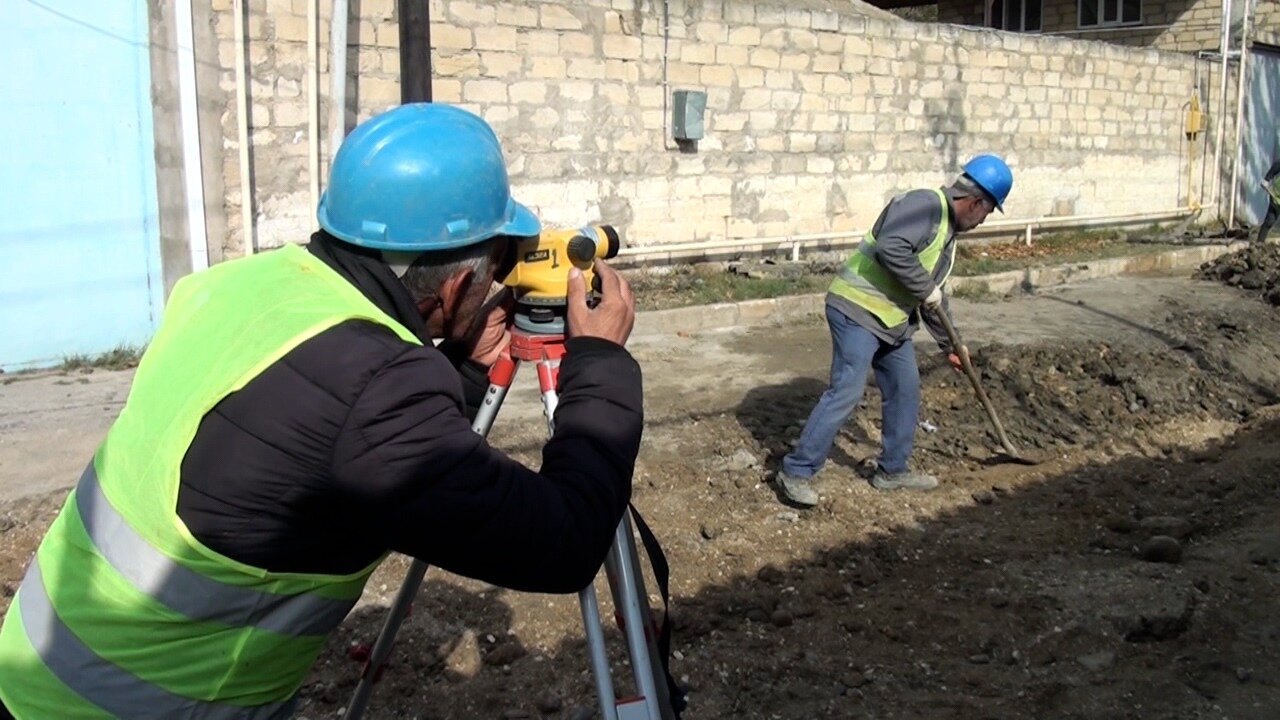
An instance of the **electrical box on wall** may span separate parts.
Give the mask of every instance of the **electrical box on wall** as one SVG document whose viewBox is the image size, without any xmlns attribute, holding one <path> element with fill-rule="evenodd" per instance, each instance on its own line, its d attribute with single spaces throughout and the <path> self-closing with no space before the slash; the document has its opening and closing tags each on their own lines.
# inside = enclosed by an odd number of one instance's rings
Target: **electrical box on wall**
<svg viewBox="0 0 1280 720">
<path fill-rule="evenodd" d="M 703 91 L 685 90 L 677 90 L 672 93 L 672 119 L 673 135 L 676 140 L 690 141 L 701 140 L 704 136 L 704 118 L 707 94 Z"/>
<path fill-rule="evenodd" d="M 1185 122 L 1185 132 L 1188 138 L 1193 140 L 1204 130 L 1205 118 L 1201 108 L 1198 95 L 1193 94 L 1189 102 Z"/>
</svg>

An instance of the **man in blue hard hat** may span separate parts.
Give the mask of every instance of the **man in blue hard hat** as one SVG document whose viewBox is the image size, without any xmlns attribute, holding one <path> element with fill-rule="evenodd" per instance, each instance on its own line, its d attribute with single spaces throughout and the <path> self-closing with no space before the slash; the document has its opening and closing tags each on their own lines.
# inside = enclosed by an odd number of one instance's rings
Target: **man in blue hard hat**
<svg viewBox="0 0 1280 720">
<path fill-rule="evenodd" d="M 838 431 L 859 404 L 871 369 L 882 395 L 882 447 L 870 484 L 880 490 L 926 490 L 938 486 L 936 477 L 909 469 L 920 398 L 920 383 L 912 336 L 922 318 L 953 366 L 961 363 L 934 313 L 950 312 L 942 289 L 953 268 L 957 234 L 978 227 L 993 209 L 1001 210 L 1012 186 L 1012 173 L 1001 157 L 980 154 L 965 165 L 962 174 L 947 188 L 913 190 L 892 199 L 856 252 L 852 254 L 830 286 L 825 310 L 832 337 L 831 381 L 810 415 L 794 449 L 785 457 L 775 479 L 778 492 L 788 503 L 810 508 L 820 501 L 812 477 L 823 467 Z"/>
<path fill-rule="evenodd" d="M 0 712 L 25 720 L 95 718 L 283 718 L 293 715 L 298 690 L 327 638 L 356 602 L 372 570 L 393 550 L 460 574 L 518 590 L 577 592 L 596 576 L 628 501 L 643 419 L 640 368 L 624 348 L 634 320 L 634 302 L 625 280 L 601 262 L 602 298 L 589 308 L 581 274 L 569 276 L 566 344 L 553 434 L 535 471 L 491 448 L 469 425 L 487 386 L 485 371 L 505 346 L 509 306 L 485 302 L 496 279 L 513 258 L 514 239 L 540 233 L 539 219 L 512 199 L 501 148 L 491 128 L 476 115 L 445 105 L 406 105 L 358 126 L 339 149 L 309 248 L 294 245 L 220 265 L 182 280 L 173 291 L 160 328 L 140 364 L 126 405 L 40 546 L 0 630 Z"/>
</svg>

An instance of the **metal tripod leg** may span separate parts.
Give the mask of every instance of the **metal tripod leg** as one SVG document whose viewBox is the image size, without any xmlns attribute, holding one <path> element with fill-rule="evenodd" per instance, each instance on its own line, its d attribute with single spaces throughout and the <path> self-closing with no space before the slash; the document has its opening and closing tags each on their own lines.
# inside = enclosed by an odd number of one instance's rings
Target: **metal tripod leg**
<svg viewBox="0 0 1280 720">
<path fill-rule="evenodd" d="M 595 585 L 589 585 L 578 593 L 592 671 L 603 720 L 673 720 L 674 716 L 656 645 L 657 636 L 639 562 L 629 517 L 624 515 L 615 531 L 614 541 L 605 562 L 605 569 L 616 611 L 621 618 L 638 696 L 618 701 L 614 690 Z M 360 720 L 367 706 L 373 685 L 389 657 L 398 629 L 407 615 L 428 568 L 426 563 L 415 560 L 396 596 L 344 718 L 348 720 Z M 487 436 L 510 387 L 519 361 L 512 359 L 502 372 L 491 374 L 492 382 L 472 427 L 479 434 Z M 549 432 L 554 433 L 554 415 L 558 400 L 556 389 L 559 359 L 543 356 L 538 362 L 538 376 Z"/>
<path fill-rule="evenodd" d="M 664 676 L 657 663 L 656 635 L 635 549 L 629 518 L 625 513 L 615 532 L 614 541 L 604 563 L 615 608 L 623 620 L 636 690 L 639 696 L 619 703 L 616 699 L 603 636 L 602 623 L 594 585 L 588 585 L 579 595 L 590 658 L 602 715 L 607 720 L 669 720 L 673 718 Z M 554 412 L 558 402 L 555 379 L 558 361 L 541 360 L 538 365 L 538 374 L 549 430 L 554 434 Z"/>
<path fill-rule="evenodd" d="M 578 594 L 582 614 L 587 647 L 600 710 L 604 720 L 618 720 L 616 695 L 613 686 L 596 592 L 593 585 L 589 585 Z"/>
<path fill-rule="evenodd" d="M 388 615 L 373 647 L 361 678 L 344 715 L 344 720 L 360 720 L 367 706 L 374 686 L 391 652 L 399 628 L 408 614 L 428 568 L 428 564 L 415 558 L 389 610 Z M 518 362 L 512 358 L 510 367 L 505 369 L 505 384 L 491 383 L 472 425 L 472 430 L 483 436 L 487 436 L 510 387 L 510 383 L 518 366 Z"/>
<path fill-rule="evenodd" d="M 633 673 L 637 689 L 647 698 L 653 698 L 654 713 L 649 714 L 652 720 L 673 720 L 674 716 L 666 683 L 666 675 L 657 646 L 658 630 L 648 598 L 629 515 L 624 515 L 615 533 L 615 541 L 605 561 L 605 568 L 616 608 L 621 616 L 631 655 Z"/>
<path fill-rule="evenodd" d="M 618 720 L 616 695 L 613 686 L 597 596 L 593 584 L 589 584 L 577 594 L 583 619 L 588 652 L 599 705 L 604 720 Z M 549 434 L 554 434 L 554 413 L 559 401 L 556 386 L 559 360 L 544 359 L 538 362 L 537 370 L 541 395 Z"/>
<path fill-rule="evenodd" d="M 367 706 L 374 684 L 378 679 L 393 646 L 398 629 L 407 615 L 428 568 L 427 563 L 418 560 L 414 560 L 398 592 L 365 666 L 365 670 L 344 716 L 348 720 L 356 720 L 361 717 Z"/>
</svg>

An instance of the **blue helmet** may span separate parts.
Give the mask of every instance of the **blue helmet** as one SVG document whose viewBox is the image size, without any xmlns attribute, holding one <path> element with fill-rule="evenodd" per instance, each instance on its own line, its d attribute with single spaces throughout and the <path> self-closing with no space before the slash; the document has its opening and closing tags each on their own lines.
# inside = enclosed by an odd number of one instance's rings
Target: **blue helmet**
<svg viewBox="0 0 1280 720">
<path fill-rule="evenodd" d="M 362 123 L 343 141 L 333 161 L 328 188 L 321 198 L 317 214 L 320 226 L 334 236 L 357 246 L 394 251 L 423 251 L 456 248 L 480 242 L 499 235 L 537 236 L 541 224 L 531 211 L 512 199 L 505 161 L 496 135 L 482 118 L 454 106 L 421 103 L 400 106 Z"/>
<path fill-rule="evenodd" d="M 963 171 L 966 176 L 990 195 L 999 210 L 1003 213 L 1003 205 L 1011 189 L 1013 182 L 1012 172 L 1006 163 L 998 156 L 989 154 L 983 154 L 974 157 L 965 164 Z"/>
</svg>

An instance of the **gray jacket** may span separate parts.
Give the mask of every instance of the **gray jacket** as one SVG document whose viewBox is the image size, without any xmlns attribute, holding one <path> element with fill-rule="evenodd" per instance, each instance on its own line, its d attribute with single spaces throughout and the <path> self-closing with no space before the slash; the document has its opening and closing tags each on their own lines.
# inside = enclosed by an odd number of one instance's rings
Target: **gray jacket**
<svg viewBox="0 0 1280 720">
<path fill-rule="evenodd" d="M 876 239 L 873 258 L 918 299 L 923 301 L 951 270 L 952 248 L 956 240 L 955 217 L 951 191 L 944 190 L 948 197 L 946 210 L 950 219 L 950 231 L 941 256 L 932 273 L 925 270 L 918 257 L 931 243 L 937 234 L 943 210 L 933 189 L 916 189 L 895 197 L 882 212 L 872 230 Z M 921 313 L 918 307 L 904 323 L 891 327 L 885 325 L 871 313 L 839 295 L 827 293 L 826 304 L 844 314 L 885 343 L 897 345 L 910 339 L 919 326 L 921 317 L 930 333 L 944 352 L 950 353 L 953 349 L 942 324 L 929 313 Z M 949 303 L 944 294 L 943 303 L 944 312 L 950 314 Z"/>
</svg>

